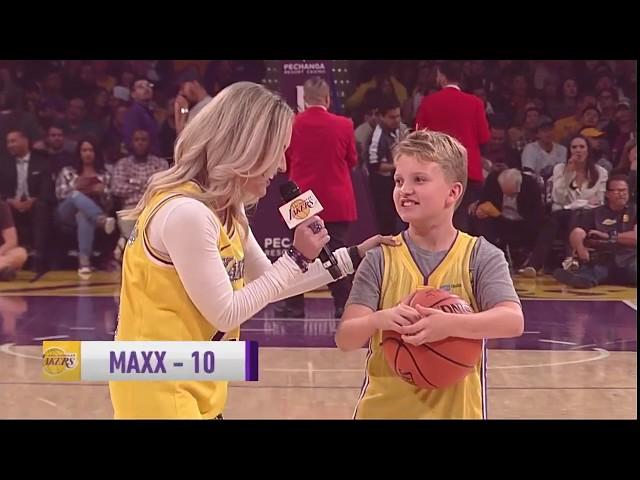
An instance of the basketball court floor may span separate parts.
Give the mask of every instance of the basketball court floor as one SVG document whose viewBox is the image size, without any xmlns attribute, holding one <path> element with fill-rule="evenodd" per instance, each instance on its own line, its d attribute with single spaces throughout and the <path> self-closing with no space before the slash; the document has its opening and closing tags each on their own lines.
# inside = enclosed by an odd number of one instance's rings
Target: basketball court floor
<svg viewBox="0 0 640 480">
<path fill-rule="evenodd" d="M 525 332 L 521 338 L 489 342 L 488 373 L 488 416 L 493 419 L 637 419 L 637 290 L 628 288 L 604 286 L 589 290 L 576 290 L 560 285 L 549 277 L 534 279 L 516 278 L 516 287 L 522 299 L 525 316 Z M 116 324 L 119 281 L 116 274 L 99 272 L 88 282 L 79 281 L 74 271 L 49 273 L 32 283 L 33 274 L 23 271 L 15 282 L 0 284 L 0 419 L 107 419 L 113 417 L 106 383 L 50 383 L 41 379 L 41 342 L 46 339 L 75 340 L 111 340 Z M 337 325 L 328 291 L 307 294 L 306 319 L 274 319 L 274 306 L 268 307 L 242 326 L 242 338 L 259 341 L 260 347 L 260 382 L 232 383 L 225 419 L 347 419 L 351 417 L 362 383 L 365 349 L 345 354 L 334 347 L 333 336 Z"/>
</svg>

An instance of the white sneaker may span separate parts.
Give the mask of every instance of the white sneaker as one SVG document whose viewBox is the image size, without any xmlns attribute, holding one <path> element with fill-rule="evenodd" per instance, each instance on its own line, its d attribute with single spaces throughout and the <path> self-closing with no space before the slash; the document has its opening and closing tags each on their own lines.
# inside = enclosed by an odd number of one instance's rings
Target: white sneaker
<svg viewBox="0 0 640 480">
<path fill-rule="evenodd" d="M 564 259 L 562 263 L 562 267 L 564 270 L 572 272 L 578 270 L 578 269 L 580 265 L 578 260 L 572 257 L 568 257 Z"/>
<path fill-rule="evenodd" d="M 108 235 L 112 234 L 115 230 L 116 224 L 116 219 L 113 217 L 107 217 L 105 221 L 104 228 L 105 233 Z"/>
</svg>

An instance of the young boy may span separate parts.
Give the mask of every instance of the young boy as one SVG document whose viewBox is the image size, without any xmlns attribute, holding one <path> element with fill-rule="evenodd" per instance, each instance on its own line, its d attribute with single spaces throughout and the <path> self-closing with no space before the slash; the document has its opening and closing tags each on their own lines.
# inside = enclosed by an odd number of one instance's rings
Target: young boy
<svg viewBox="0 0 640 480">
<path fill-rule="evenodd" d="M 433 131 L 416 131 L 398 144 L 394 152 L 395 174 L 394 204 L 402 220 L 410 225 L 408 229 L 397 236 L 400 246 L 385 246 L 369 251 L 357 272 L 349 300 L 336 336 L 337 346 L 344 351 L 359 349 L 369 340 L 365 379 L 354 418 L 406 418 L 475 419 L 486 418 L 486 399 L 485 354 L 472 373 L 455 385 L 445 389 L 427 390 L 414 387 L 395 375 L 387 364 L 381 346 L 382 330 L 398 331 L 406 343 L 417 345 L 437 341 L 451 336 L 477 339 L 519 337 L 523 331 L 523 316 L 519 300 L 512 283 L 503 253 L 484 239 L 473 237 L 454 228 L 452 221 L 454 211 L 463 195 L 467 180 L 467 150 L 451 136 Z M 414 309 L 408 305 L 411 294 L 422 284 L 447 290 L 466 300 L 477 314 L 455 314 L 418 306 Z"/>
</svg>

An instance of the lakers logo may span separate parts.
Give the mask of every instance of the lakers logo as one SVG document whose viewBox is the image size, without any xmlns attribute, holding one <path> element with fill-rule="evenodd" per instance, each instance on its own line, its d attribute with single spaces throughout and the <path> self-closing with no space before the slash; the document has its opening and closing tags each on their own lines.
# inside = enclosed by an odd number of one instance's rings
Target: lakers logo
<svg viewBox="0 0 640 480">
<path fill-rule="evenodd" d="M 306 219 L 309 215 L 310 210 L 315 205 L 312 197 L 305 199 L 300 199 L 293 202 L 290 207 L 290 212 L 289 219 Z"/>
<path fill-rule="evenodd" d="M 53 347 L 46 350 L 43 354 L 43 369 L 44 373 L 54 376 L 61 374 L 68 370 L 71 370 L 77 367 L 78 363 L 76 353 L 67 353 L 62 349 L 57 347 Z"/>
</svg>

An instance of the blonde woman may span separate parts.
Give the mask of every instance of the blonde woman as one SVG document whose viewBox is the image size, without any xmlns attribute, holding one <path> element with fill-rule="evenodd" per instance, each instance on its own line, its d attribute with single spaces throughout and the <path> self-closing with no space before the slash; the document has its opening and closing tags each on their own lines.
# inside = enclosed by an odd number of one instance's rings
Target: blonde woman
<svg viewBox="0 0 640 480">
<path fill-rule="evenodd" d="M 136 223 L 124 254 L 120 310 L 116 341 L 181 341 L 238 340 L 240 326 L 269 303 L 319 287 L 332 281 L 332 277 L 315 258 L 330 239 L 325 228 L 310 229 L 310 223 L 323 223 L 317 216 L 296 229 L 292 248 L 273 264 L 267 259 L 249 228 L 244 208 L 253 205 L 265 194 L 270 181 L 278 172 L 286 169 L 284 153 L 290 143 L 293 112 L 281 98 L 260 85 L 240 81 L 224 89 L 184 128 L 175 146 L 175 165 L 151 178 L 144 195 L 136 207 L 121 214 Z M 145 382 L 110 382 L 110 392 L 116 418 L 181 418 L 204 419 L 221 418 L 227 395 L 227 382 L 179 381 Z M 390 244 L 394 241 L 377 236 L 351 250 L 339 249 L 335 254 L 344 275 L 353 273 L 353 263 L 368 249 L 382 242 Z"/>
</svg>

